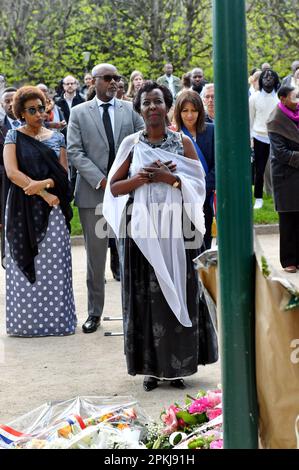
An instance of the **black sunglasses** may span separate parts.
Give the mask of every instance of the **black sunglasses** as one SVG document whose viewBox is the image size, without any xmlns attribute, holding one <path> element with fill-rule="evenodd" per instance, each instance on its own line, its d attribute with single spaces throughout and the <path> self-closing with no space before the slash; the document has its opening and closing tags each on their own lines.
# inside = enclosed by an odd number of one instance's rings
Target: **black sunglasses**
<svg viewBox="0 0 299 470">
<path fill-rule="evenodd" d="M 34 115 L 38 112 L 41 114 L 43 114 L 45 111 L 45 106 L 41 105 L 36 108 L 34 107 L 25 108 L 24 111 L 26 111 L 31 115 L 33 116 Z"/>
<path fill-rule="evenodd" d="M 111 82 L 112 80 L 112 78 L 115 82 L 119 82 L 122 78 L 121 76 L 117 75 L 110 75 L 106 74 L 108 75 L 97 75 L 92 78 L 101 78 L 105 81 L 107 82 Z"/>
</svg>

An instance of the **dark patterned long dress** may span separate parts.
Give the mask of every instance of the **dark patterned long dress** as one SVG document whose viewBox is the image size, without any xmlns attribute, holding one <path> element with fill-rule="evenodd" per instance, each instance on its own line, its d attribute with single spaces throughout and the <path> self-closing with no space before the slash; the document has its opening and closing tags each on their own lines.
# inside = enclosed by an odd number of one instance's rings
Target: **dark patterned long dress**
<svg viewBox="0 0 299 470">
<path fill-rule="evenodd" d="M 192 327 L 185 327 L 180 324 L 165 299 L 156 277 L 154 270 L 132 239 L 128 236 L 120 240 L 120 257 L 123 261 L 122 284 L 122 300 L 123 306 L 125 353 L 129 375 L 143 374 L 168 379 L 189 376 L 197 372 L 198 365 L 216 362 L 218 358 L 218 350 L 216 333 L 205 303 L 201 297 L 201 290 L 195 268 L 192 260 L 199 254 L 199 250 L 186 250 L 187 272 L 186 284 L 187 288 L 187 303 L 189 315 L 192 322 Z M 169 130 L 167 140 L 160 146 L 164 150 L 183 155 L 183 147 L 180 135 Z M 130 215 L 126 216 L 127 227 L 130 220 Z M 126 206 L 132 203 L 131 197 Z M 140 139 L 145 140 L 142 135 Z"/>
</svg>

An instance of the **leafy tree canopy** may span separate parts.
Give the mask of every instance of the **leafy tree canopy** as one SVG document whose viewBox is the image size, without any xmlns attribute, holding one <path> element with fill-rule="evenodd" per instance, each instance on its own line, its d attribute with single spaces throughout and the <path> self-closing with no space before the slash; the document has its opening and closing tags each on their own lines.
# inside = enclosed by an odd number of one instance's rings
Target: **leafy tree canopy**
<svg viewBox="0 0 299 470">
<path fill-rule="evenodd" d="M 175 75 L 180 76 L 186 71 L 198 66 L 203 68 L 208 79 L 212 79 L 212 0 L 76 0 L 12 0 L 0 0 L 0 72 L 6 75 L 8 84 L 18 84 L 44 82 L 52 87 L 69 72 L 82 81 L 84 72 L 95 64 L 101 62 L 107 62 L 115 64 L 123 75 L 128 77 L 133 70 L 138 69 L 148 78 L 156 78 L 163 73 L 163 64 L 170 61 L 174 66 Z M 281 77 L 290 73 L 290 65 L 293 60 L 298 59 L 298 30 L 299 4 L 297 0 L 250 0 L 246 2 L 248 39 L 248 68 L 260 67 L 263 62 L 269 62 Z M 90 52 L 90 59 L 88 63 L 84 62 L 84 53 Z"/>
</svg>

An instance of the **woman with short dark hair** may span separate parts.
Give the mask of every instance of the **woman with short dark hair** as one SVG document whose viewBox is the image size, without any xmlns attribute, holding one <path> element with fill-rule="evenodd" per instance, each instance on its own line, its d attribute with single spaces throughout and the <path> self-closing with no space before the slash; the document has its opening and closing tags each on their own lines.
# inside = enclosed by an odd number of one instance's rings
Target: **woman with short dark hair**
<svg viewBox="0 0 299 470">
<path fill-rule="evenodd" d="M 143 386 L 146 391 L 154 390 L 162 379 L 169 380 L 170 385 L 177 388 L 184 388 L 183 378 L 196 373 L 199 365 L 217 361 L 217 340 L 213 324 L 202 298 L 197 276 L 192 260 L 198 255 L 204 231 L 204 223 L 202 209 L 205 196 L 204 173 L 191 140 L 187 137 L 167 128 L 166 117 L 172 102 L 171 92 L 165 86 L 149 81 L 144 84 L 135 97 L 134 106 L 144 119 L 145 129 L 124 139 L 122 143 L 110 172 L 105 192 L 103 214 L 119 239 L 120 257 L 123 264 L 121 272 L 125 351 L 129 375 L 145 374 Z M 194 224 L 195 230 L 188 234 L 186 228 L 192 229 L 189 222 Z"/>
<path fill-rule="evenodd" d="M 45 110 L 45 96 L 37 87 L 27 86 L 19 89 L 14 96 L 13 107 L 15 116 L 26 123 L 21 127 L 9 130 L 6 136 L 4 152 L 4 163 L 7 176 L 7 184 L 5 218 L 5 256 L 6 278 L 6 326 L 8 335 L 25 337 L 40 336 L 60 336 L 75 333 L 76 319 L 72 283 L 70 240 L 70 221 L 72 216 L 65 144 L 63 135 L 42 127 Z"/>
</svg>

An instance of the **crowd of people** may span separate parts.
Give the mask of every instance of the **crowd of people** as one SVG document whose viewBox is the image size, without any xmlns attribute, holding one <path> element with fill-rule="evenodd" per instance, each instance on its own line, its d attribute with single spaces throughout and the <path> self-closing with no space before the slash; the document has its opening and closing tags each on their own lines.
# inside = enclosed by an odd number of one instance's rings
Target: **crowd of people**
<svg viewBox="0 0 299 470">
<path fill-rule="evenodd" d="M 211 248 L 215 186 L 214 123 L 215 114 L 214 85 L 205 80 L 203 70 L 198 67 L 183 75 L 181 80 L 173 74 L 172 63 L 164 66 L 164 74 L 155 81 L 145 80 L 141 71 L 133 70 L 128 83 L 112 64 L 98 64 L 85 76 L 82 89 L 74 76 L 68 75 L 60 82 L 55 96 L 44 83 L 30 86 L 4 88 L 1 97 L 3 117 L 0 123 L 2 257 L 6 272 L 6 326 L 8 335 L 26 337 L 74 334 L 77 323 L 72 284 L 70 239 L 71 201 L 78 207 L 87 256 L 87 318 L 82 327 L 84 333 L 94 333 L 100 325 L 105 299 L 105 268 L 108 245 L 111 250 L 111 269 L 116 280 L 121 280 L 125 347 L 128 373 L 145 375 L 143 386 L 147 392 L 156 388 L 161 380 L 169 380 L 173 387 L 184 388 L 184 377 L 195 373 L 199 364 L 208 364 L 218 360 L 218 350 L 216 330 L 206 305 L 192 260 L 202 251 Z M 299 60 L 292 64 L 292 74 L 284 79 L 281 86 L 277 73 L 267 64 L 262 65 L 263 70 L 252 70 L 249 92 L 250 129 L 254 154 L 254 181 L 255 209 L 262 207 L 265 168 L 271 152 L 274 199 L 280 218 L 282 266 L 289 272 L 295 272 L 299 264 L 299 208 L 294 199 L 299 168 L 298 109 L 298 86 Z"/>
<path fill-rule="evenodd" d="M 249 80 L 250 86 L 249 92 L 250 130 L 254 159 L 254 192 L 255 200 L 254 209 L 261 209 L 263 205 L 263 188 L 274 197 L 275 208 L 279 216 L 280 248 L 280 262 L 285 271 L 289 273 L 296 273 L 299 268 L 299 244 L 298 240 L 299 230 L 299 194 L 297 185 L 299 165 L 297 161 L 299 157 L 299 135 L 298 131 L 299 123 L 299 61 L 295 60 L 291 65 L 291 73 L 281 81 L 277 73 L 266 63 L 262 65 L 262 70 L 253 70 Z"/>
</svg>

